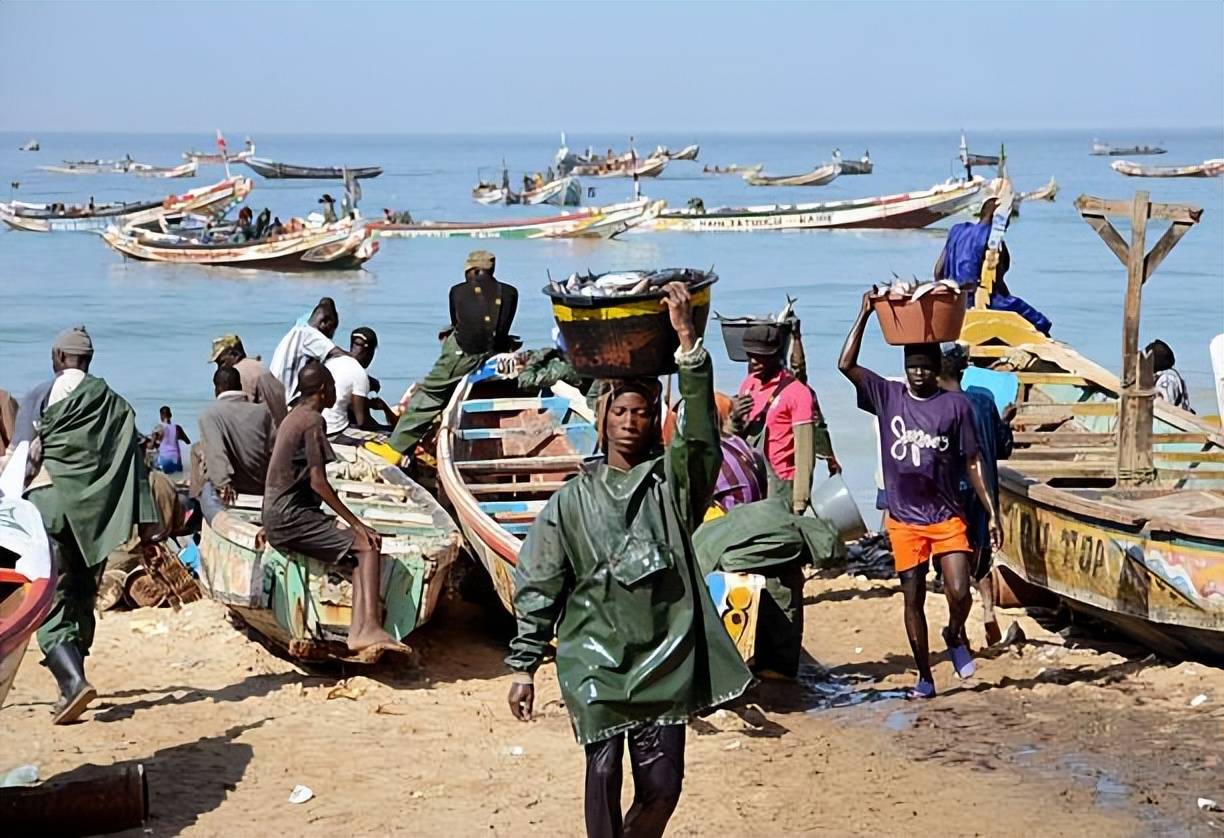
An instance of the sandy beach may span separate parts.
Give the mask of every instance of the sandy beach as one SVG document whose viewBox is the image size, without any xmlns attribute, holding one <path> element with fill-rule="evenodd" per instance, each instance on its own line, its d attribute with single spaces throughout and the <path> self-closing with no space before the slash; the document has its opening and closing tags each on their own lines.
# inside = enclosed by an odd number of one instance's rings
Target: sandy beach
<svg viewBox="0 0 1224 838">
<path fill-rule="evenodd" d="M 1194 663 L 1167 664 L 1137 648 L 1095 641 L 1074 629 L 1056 634 L 1020 610 L 1005 612 L 1004 626 L 1017 619 L 1029 640 L 981 655 L 978 677 L 960 684 L 941 654 L 935 672 L 940 696 L 918 705 L 889 696 L 913 680 L 895 583 L 841 577 L 808 581 L 805 650 L 811 657 L 799 685 L 768 683 L 735 705 L 695 721 L 689 728 L 685 791 L 670 827 L 669 835 L 885 834 L 1052 835 L 1220 834 L 1224 816 L 1198 810 L 1197 797 L 1224 800 L 1224 672 Z M 108 613 L 100 623 L 89 672 L 101 696 L 79 724 L 53 728 L 48 711 L 55 685 L 32 648 L 0 719 L 0 769 L 33 762 L 43 776 L 86 777 L 99 765 L 144 763 L 150 780 L 151 819 L 136 835 L 234 835 L 274 829 L 287 834 L 580 835 L 583 755 L 573 740 L 551 664 L 540 670 L 536 721 L 526 726 L 511 719 L 503 700 L 510 680 L 502 664 L 510 623 L 503 613 L 455 597 L 415 640 L 420 667 L 308 671 L 285 661 L 228 623 L 224 607 L 206 600 L 184 608 Z M 943 597 L 931 596 L 927 604 L 932 627 L 945 616 Z M 298 783 L 311 788 L 314 798 L 296 806 L 287 800 Z M 981 643 L 980 618 L 975 610 L 970 637 Z"/>
</svg>

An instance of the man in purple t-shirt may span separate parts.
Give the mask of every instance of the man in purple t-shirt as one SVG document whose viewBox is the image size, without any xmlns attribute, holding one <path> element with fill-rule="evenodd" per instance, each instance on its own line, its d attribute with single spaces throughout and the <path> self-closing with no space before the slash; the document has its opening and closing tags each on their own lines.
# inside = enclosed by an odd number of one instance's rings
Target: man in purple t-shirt
<svg viewBox="0 0 1224 838">
<path fill-rule="evenodd" d="M 925 580 L 932 557 L 941 563 L 950 618 L 942 633 L 958 676 L 965 679 L 975 672 L 974 660 L 962 640 L 964 625 L 972 606 L 969 588 L 970 549 L 959 482 L 965 474 L 989 517 L 989 530 L 995 550 L 1003 544 L 996 505 L 985 485 L 971 406 L 964 394 L 942 391 L 936 381 L 942 365 L 939 344 L 908 345 L 904 348 L 906 383 L 890 381 L 858 364 L 862 338 L 871 309 L 870 294 L 863 294 L 862 306 L 841 353 L 838 369 L 856 386 L 859 407 L 877 416 L 888 511 L 886 524 L 905 601 L 905 626 L 919 674 L 918 686 L 909 691 L 910 698 L 929 698 L 936 694 L 930 667 L 925 611 Z"/>
</svg>

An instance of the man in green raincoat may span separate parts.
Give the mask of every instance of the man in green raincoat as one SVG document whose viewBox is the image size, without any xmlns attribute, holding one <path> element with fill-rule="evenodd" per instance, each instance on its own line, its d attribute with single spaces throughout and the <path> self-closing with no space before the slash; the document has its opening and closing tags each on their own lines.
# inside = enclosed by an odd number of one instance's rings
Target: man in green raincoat
<svg viewBox="0 0 1224 838">
<path fill-rule="evenodd" d="M 515 580 L 518 629 L 507 662 L 517 675 L 508 697 L 512 713 L 522 721 L 530 720 L 534 698 L 533 676 L 555 635 L 558 679 L 578 742 L 586 748 L 585 816 L 588 836 L 661 836 L 680 796 L 683 771 L 686 722 L 694 713 L 740 696 L 753 681 L 716 613 L 696 561 L 690 535 L 708 506 L 721 459 L 714 404 L 711 361 L 694 332 L 687 286 L 677 283 L 667 286 L 667 305 L 680 342 L 677 360 L 685 417 L 665 454 L 660 448 L 659 380 L 637 379 L 607 382 L 596 413 L 600 443 L 607 460 L 591 466 L 559 491 L 540 514 L 520 552 Z M 621 817 L 622 758 L 627 737 L 634 780 L 634 805 Z"/>
<path fill-rule="evenodd" d="M 61 696 L 53 708 L 56 725 L 74 721 L 97 695 L 84 676 L 84 663 L 95 634 L 94 602 L 108 554 L 130 539 L 134 525 L 158 521 L 149 488 L 146 468 L 140 453 L 133 409 L 101 379 L 87 374 L 93 354 L 92 342 L 83 325 L 61 332 L 52 347 L 52 364 L 56 377 L 44 401 L 33 409 L 40 414 L 30 471 L 37 472 L 27 489 L 27 499 L 39 509 L 58 560 L 59 576 L 51 610 L 36 636 L 48 667 L 57 680 Z"/>
</svg>

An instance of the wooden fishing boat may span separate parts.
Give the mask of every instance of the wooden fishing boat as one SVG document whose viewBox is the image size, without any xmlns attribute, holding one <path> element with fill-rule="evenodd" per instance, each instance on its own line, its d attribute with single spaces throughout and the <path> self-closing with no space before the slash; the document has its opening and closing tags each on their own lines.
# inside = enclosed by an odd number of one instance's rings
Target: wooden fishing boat
<svg viewBox="0 0 1224 838">
<path fill-rule="evenodd" d="M 699 144 L 690 144 L 676 152 L 672 152 L 665 147 L 661 145 L 657 147 L 651 156 L 665 156 L 674 161 L 679 160 L 694 161 L 698 159 L 700 148 Z"/>
<path fill-rule="evenodd" d="M 578 163 L 568 170 L 566 174 L 603 178 L 620 177 L 658 177 L 671 160 L 666 156 L 653 155 L 645 158 L 630 154 L 625 154 L 611 160 L 598 160 L 588 163 Z"/>
<path fill-rule="evenodd" d="M 218 183 L 154 201 L 69 204 L 46 204 L 18 202 L 0 202 L 0 221 L 17 230 L 36 232 L 100 232 L 113 225 L 120 227 L 146 223 L 161 218 L 188 214 L 219 217 L 244 199 L 254 186 L 250 178 L 232 177 Z"/>
<path fill-rule="evenodd" d="M 1136 177 L 1216 177 L 1224 175 L 1224 157 L 1205 161 L 1201 163 L 1181 166 L 1145 166 L 1124 160 L 1115 161 L 1110 164 L 1114 171 L 1125 176 Z"/>
<path fill-rule="evenodd" d="M 1094 140 L 1090 152 L 1092 156 L 1158 155 L 1167 153 L 1167 149 L 1157 146 L 1140 145 L 1116 147 Z"/>
<path fill-rule="evenodd" d="M 923 191 L 867 198 L 816 203 L 707 209 L 696 208 L 666 209 L 653 221 L 639 229 L 703 232 L 863 228 L 910 229 L 921 228 L 961 211 L 978 201 L 987 181 L 976 176 L 970 181 L 952 180 Z"/>
<path fill-rule="evenodd" d="M 142 260 L 169 263 L 292 271 L 335 270 L 358 269 L 375 254 L 380 246 L 367 227 L 357 227 L 353 221 L 346 219 L 338 222 L 240 243 L 203 241 L 194 237 L 130 226 L 123 228 L 112 226 L 101 234 L 105 243 L 125 256 Z"/>
<path fill-rule="evenodd" d="M 198 171 L 198 161 L 191 159 L 180 165 L 172 167 L 164 167 L 135 162 L 129 162 L 124 172 L 144 177 L 165 178 L 174 178 L 195 177 Z"/>
<path fill-rule="evenodd" d="M 807 173 L 796 175 L 784 175 L 778 176 L 766 174 L 758 170 L 746 172 L 742 179 L 750 186 L 819 186 L 828 184 L 839 176 L 841 169 L 837 162 L 819 166 Z"/>
<path fill-rule="evenodd" d="M 514 570 L 524 537 L 549 498 L 573 476 L 596 447 L 594 416 L 580 392 L 563 384 L 549 388 L 522 390 L 513 379 L 488 378 L 488 371 L 477 371 L 462 381 L 444 412 L 437 440 L 438 481 L 471 550 L 485 568 L 504 607 L 513 614 Z M 706 579 L 721 616 L 744 659 L 752 657 L 762 578 L 755 574 L 713 573 Z"/>
<path fill-rule="evenodd" d="M 366 226 L 380 237 L 403 238 L 495 238 L 518 239 L 553 238 L 608 238 L 653 220 L 665 207 L 664 201 L 640 200 L 605 206 L 579 209 L 559 215 L 499 221 L 450 222 L 438 221 L 424 221 L 411 224 L 373 222 Z"/>
<path fill-rule="evenodd" d="M 520 201 L 524 204 L 532 205 L 549 204 L 557 206 L 577 206 L 581 204 L 582 193 L 580 181 L 574 176 L 565 176 L 544 184 L 537 188 L 523 191 L 518 196 Z"/>
<path fill-rule="evenodd" d="M 352 567 L 317 560 L 256 542 L 260 528 L 261 498 L 241 495 L 236 505 L 216 514 L 212 523 L 203 525 L 200 544 L 200 586 L 208 596 L 224 604 L 245 624 L 294 657 L 307 660 L 350 658 L 345 642 L 352 617 Z M 447 576 L 459 555 L 462 539 L 453 521 L 431 495 L 396 469 L 373 461 L 373 456 L 356 447 L 335 446 L 340 462 L 328 466 L 329 477 L 347 506 L 382 535 L 383 568 L 380 594 L 386 608 L 383 628 L 400 641 L 429 620 L 439 601 Z"/>
<path fill-rule="evenodd" d="M 1047 201 L 1051 202 L 1055 200 L 1059 187 L 1054 178 L 1053 177 L 1043 186 L 1027 192 L 1020 193 L 1017 197 L 1017 203 L 1036 201 Z"/>
<path fill-rule="evenodd" d="M 750 166 L 735 164 L 730 164 L 724 167 L 705 165 L 702 170 L 704 174 L 721 175 L 739 175 L 751 171 L 760 171 L 763 167 L 762 163 Z"/>
<path fill-rule="evenodd" d="M 255 156 L 255 144 L 247 137 L 243 150 L 232 154 L 227 151 L 215 152 L 204 152 L 193 149 L 183 152 L 182 156 L 186 161 L 194 160 L 198 163 L 215 164 L 223 164 L 227 162 L 241 162 Z"/>
<path fill-rule="evenodd" d="M 357 179 L 373 178 L 383 174 L 383 168 L 376 166 L 348 167 L 319 167 L 303 166 L 283 163 L 252 156 L 241 161 L 266 179 L 324 179 L 343 180 L 346 170 L 351 177 Z"/>
<path fill-rule="evenodd" d="M 35 139 L 31 139 L 24 144 L 19 146 L 18 150 L 28 152 L 36 152 L 40 150 L 40 143 Z"/>
<path fill-rule="evenodd" d="M 168 178 L 194 177 L 198 170 L 198 164 L 192 159 L 178 166 L 163 167 L 126 158 L 122 160 L 66 161 L 58 165 L 39 166 L 39 170 L 61 174 L 87 175 L 110 174 L 132 174 L 145 177 Z"/>
<path fill-rule="evenodd" d="M 1030 585 L 1056 595 L 1071 610 L 1105 622 L 1162 654 L 1224 663 L 1224 438 L 1219 427 L 1153 397 L 1149 359 L 1146 372 L 1138 348 L 1139 281 L 1128 295 L 1126 336 L 1136 349 L 1125 367 L 1135 377 L 1130 385 L 1066 345 L 1041 335 L 1014 313 L 976 309 L 968 312 L 962 334 L 976 363 L 993 369 L 967 371 L 964 386 L 983 386 L 996 393 L 996 403 L 1016 403 L 1016 449 L 1011 459 L 1000 464 L 1000 502 L 1005 538 L 998 560 L 1003 578 L 1020 597 Z M 1137 263 L 1136 275 L 1150 275 L 1176 240 L 1197 218 L 1196 209 L 1151 204 L 1152 218 L 1170 218 L 1180 230 Z M 1095 228 L 1107 212 L 1131 208 L 1131 203 L 1082 198 L 1076 203 Z M 1129 247 L 1115 232 L 1101 234 L 1121 259 Z"/>
<path fill-rule="evenodd" d="M 863 157 L 858 160 L 847 160 L 842 158 L 839 149 L 835 149 L 833 155 L 833 162 L 840 165 L 840 175 L 862 175 L 871 174 L 874 168 L 873 163 L 870 157 L 869 150 L 865 150 Z"/>
<path fill-rule="evenodd" d="M 0 479 L 0 708 L 2 706 L 19 668 L 30 640 L 51 608 L 56 580 L 50 548 L 41 516 L 36 507 L 21 497 L 29 443 L 22 443 L 16 449 Z"/>
</svg>

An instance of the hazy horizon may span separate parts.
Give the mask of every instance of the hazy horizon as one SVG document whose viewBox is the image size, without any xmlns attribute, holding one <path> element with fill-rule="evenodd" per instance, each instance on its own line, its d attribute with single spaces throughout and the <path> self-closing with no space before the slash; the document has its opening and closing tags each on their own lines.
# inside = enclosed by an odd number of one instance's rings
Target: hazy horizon
<svg viewBox="0 0 1224 838">
<path fill-rule="evenodd" d="M 1067 131 L 1102 137 L 1137 131 L 1145 141 L 1179 130 L 1224 129 L 1224 4 L 1216 2 L 918 3 L 554 3 L 223 3 L 186 0 L 171 4 L 136 2 L 0 3 L 0 50 L 9 66 L 25 68 L 30 82 L 0 87 L 0 129 L 9 131 L 137 133 L 319 134 L 638 133 L 862 133 Z"/>
</svg>

